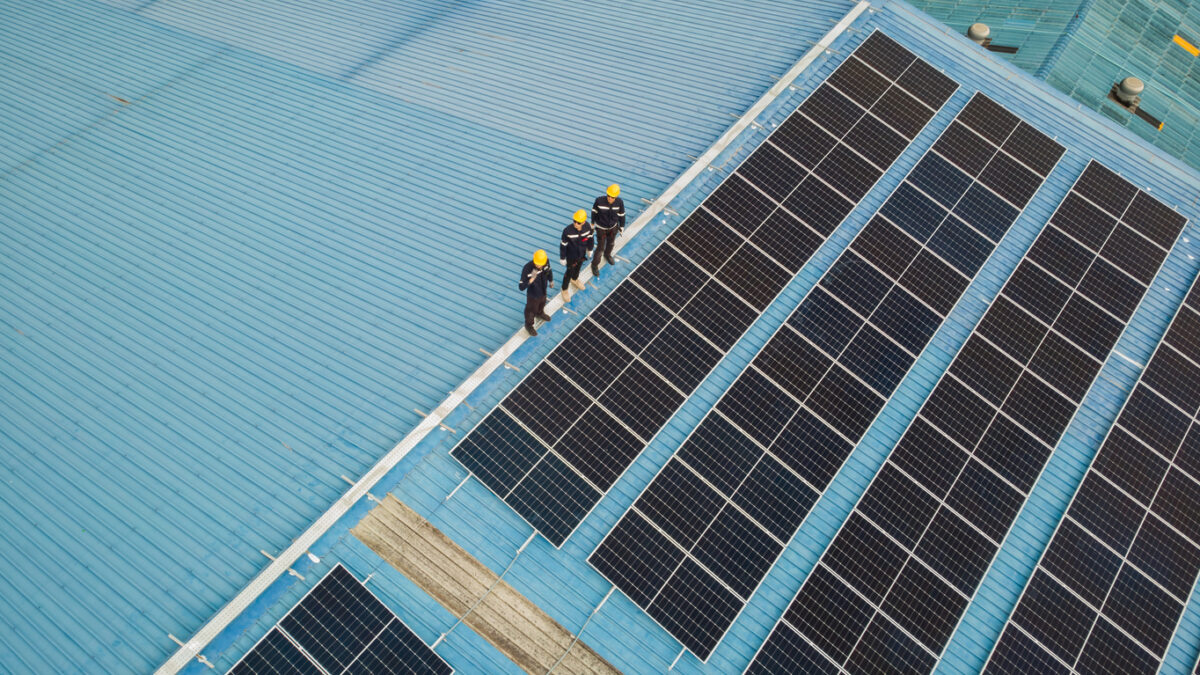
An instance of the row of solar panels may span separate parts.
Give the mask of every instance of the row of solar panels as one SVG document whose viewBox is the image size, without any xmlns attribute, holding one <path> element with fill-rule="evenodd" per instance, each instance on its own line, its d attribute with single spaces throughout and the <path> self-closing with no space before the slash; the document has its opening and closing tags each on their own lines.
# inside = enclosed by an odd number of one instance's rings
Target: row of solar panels
<svg viewBox="0 0 1200 675">
<path fill-rule="evenodd" d="M 417 675 L 451 675 L 454 670 L 401 621 L 339 562 L 228 672 L 232 675 L 370 675 L 382 673 L 407 673 Z"/>
<path fill-rule="evenodd" d="M 1041 471 L 1183 225 L 1183 219 L 1098 164 L 1092 163 L 1078 180 L 940 380 L 756 657 L 768 672 L 784 667 L 929 672 L 934 667 Z M 1054 611 L 1040 613 L 1043 621 L 1055 627 L 1062 618 Z M 1173 376 L 1200 386 L 1194 373 L 1176 372 Z"/>
<path fill-rule="evenodd" d="M 976 94 L 588 558 L 592 565 L 702 660 L 709 656 L 871 423 L 1065 149 L 986 97 Z M 1069 193 L 948 369 L 756 657 L 751 669 L 767 672 L 928 671 L 933 668 L 1046 461 L 1185 223 L 1183 217 L 1094 162 Z M 452 455 L 559 547 L 659 430 L 958 87 L 883 34 L 875 32 L 720 187 L 452 451 Z M 993 663 L 1029 664 L 1025 651 L 1057 646 L 1015 616 Z M 1195 569 L 1174 569 L 1178 584 L 1195 582 Z M 1168 368 L 1185 388 L 1200 383 Z M 1027 615 L 1054 615 L 1045 601 Z M 1128 632 L 1144 647 L 1166 646 Z M 1098 632 L 1095 641 L 1111 651 L 1114 643 Z M 1054 589 L 1036 597 L 1066 597 Z"/>
<path fill-rule="evenodd" d="M 588 560 L 699 657 L 706 658 L 723 636 L 827 486 L 1032 194 L 1010 205 L 979 180 L 997 163 L 1030 162 L 1053 167 L 1063 149 L 1043 136 L 1034 157 L 1007 142 L 1021 124 L 987 98 L 977 94 L 969 104 L 735 382 Z M 981 142 L 947 148 L 944 141 L 964 132 Z M 976 129 L 1000 129 L 992 143 Z M 967 159 L 961 165 L 948 161 L 942 153 Z"/>
</svg>

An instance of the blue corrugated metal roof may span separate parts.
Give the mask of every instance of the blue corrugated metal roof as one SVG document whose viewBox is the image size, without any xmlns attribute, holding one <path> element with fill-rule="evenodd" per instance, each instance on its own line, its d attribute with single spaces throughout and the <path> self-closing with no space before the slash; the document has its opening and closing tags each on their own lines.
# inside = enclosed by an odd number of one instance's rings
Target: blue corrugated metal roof
<svg viewBox="0 0 1200 675">
<path fill-rule="evenodd" d="M 414 423 L 412 408 L 432 406 L 515 327 L 520 297 L 507 291 L 513 266 L 584 196 L 615 175 L 633 196 L 654 196 L 760 92 L 847 9 L 848 5 L 763 3 L 733 12 L 709 5 L 637 3 L 603 12 L 566 3 L 449 3 L 404 7 L 345 0 L 331 13 L 318 3 L 244 6 L 153 0 L 149 3 L 0 5 L 0 81 L 26 98 L 0 102 L 1 316 L 9 329 L 0 338 L 0 431 L 11 487 L 0 501 L 0 533 L 12 550 L 0 567 L 0 603 L 5 604 L 0 670 L 145 670 L 174 649 L 165 633 L 187 636 L 261 567 L 257 549 L 279 550 L 343 489 L 339 474 L 357 475 Z M 1011 268 L 1090 157 L 1095 156 L 1194 219 L 1117 349 L 1142 363 L 1197 268 L 1194 252 L 1200 178 L 1144 145 L 1112 144 L 1113 128 L 894 1 L 859 22 L 760 120 L 777 122 L 873 28 L 886 30 L 964 85 L 946 108 L 691 399 L 560 552 L 536 538 L 505 578 L 571 630 L 579 630 L 609 587 L 583 559 L 974 90 L 982 90 L 1067 145 L 1069 152 L 914 369 L 707 665 L 686 654 L 676 668 L 725 672 L 745 665 Z M 1106 367 L 973 604 L 943 666 L 950 672 L 972 671 L 986 654 L 1096 445 L 1139 372 L 1118 357 Z M 457 436 L 438 431 L 381 482 L 495 571 L 504 570 L 529 534 L 529 526 L 475 481 L 445 499 L 466 474 L 446 453 Z M 306 575 L 342 560 L 429 643 L 456 623 L 434 601 L 346 533 L 371 504 L 364 500 L 314 549 L 324 560 L 298 567 Z M 680 646 L 619 592 L 588 623 L 582 639 L 624 670 L 661 672 L 677 657 Z M 285 577 L 204 653 L 223 667 L 232 664 L 308 585 Z M 517 672 L 511 662 L 461 624 L 437 648 L 460 671 Z M 463 430 L 491 407 L 521 375 L 502 370 L 447 422 Z M 1200 603 L 1190 604 L 1168 663 L 1184 663 L 1200 646 Z M 546 353 L 573 322 L 557 320 L 513 358 L 526 367 Z M 627 106 L 585 105 L 614 62 Z M 638 260 L 680 220 L 669 216 L 648 227 L 625 253 Z M 618 44 L 571 48 L 598 21 L 611 21 Z M 686 214 L 725 173 L 722 169 L 695 184 L 673 204 Z M 470 277 L 460 273 L 456 247 L 465 235 L 479 253 Z M 523 223 L 492 221 L 495 202 L 526 210 Z M 757 131 L 725 154 L 725 170 L 766 135 Z M 598 292 L 579 297 L 576 310 L 594 307 Z"/>
<path fill-rule="evenodd" d="M 1059 0 L 912 0 L 911 4 L 964 35 L 969 25 L 979 22 L 988 25 L 994 44 L 1017 48 L 1017 53 L 1006 57 L 1014 65 L 1033 74 L 1040 70 L 1086 0 L 1073 0 L 1066 2 Z"/>
<path fill-rule="evenodd" d="M 697 12 L 689 3 L 454 2 L 85 2 L 0 0 L 0 395 L 0 455 L 10 478 L 0 504 L 0 536 L 8 545 L 0 571 L 0 670 L 146 671 L 176 648 L 166 635 L 189 636 L 264 565 L 259 549 L 276 553 L 345 490 L 341 475 L 358 476 L 449 391 L 483 360 L 478 348 L 494 346 L 520 324 L 514 272 L 532 249 L 553 244 L 560 221 L 613 179 L 622 183 L 631 205 L 660 191 L 782 72 L 849 8 L 849 2 L 806 5 L 760 0 L 735 12 L 716 2 Z"/>
<path fill-rule="evenodd" d="M 1172 40 L 1176 34 L 1193 43 L 1200 41 L 1200 4 L 1181 0 L 976 0 L 913 0 L 913 4 L 961 33 L 975 21 L 990 25 L 995 44 L 1021 48 L 1015 55 L 1000 57 L 1039 77 L 1091 109 L 1096 110 L 1160 148 L 1164 154 L 1181 158 L 1193 168 L 1200 168 L 1200 60 Z M 1129 75 L 1141 78 L 1146 84 L 1141 107 L 1165 123 L 1159 131 L 1106 98 L 1112 84 Z"/>
<path fill-rule="evenodd" d="M 777 123 L 874 27 L 889 33 L 963 84 L 954 98 L 687 403 L 560 551 L 537 537 L 516 561 L 506 579 L 570 629 L 577 630 L 592 616 L 581 638 L 620 668 L 633 672 L 662 672 L 678 657 L 680 646 L 619 591 L 594 616 L 590 615 L 610 586 L 584 562 L 587 555 L 774 330 L 779 325 L 976 89 L 985 92 L 1068 147 L 1068 152 L 936 337 L 707 664 L 685 654 L 675 666 L 681 671 L 736 672 L 746 665 L 950 360 L 1087 162 L 1094 156 L 1193 219 L 1116 350 L 1061 445 L 948 650 L 942 669 L 948 672 L 975 672 L 986 655 L 1083 471 L 1140 371 L 1129 362 L 1143 363 L 1197 270 L 1195 236 L 1200 231 L 1199 176 L 1132 139 L 1112 144 L 1119 136 L 1102 117 L 1076 111 L 1075 104 L 1005 65 L 897 2 L 862 20 L 797 82 L 799 90 L 759 120 Z M 396 471 L 377 488 L 395 493 L 495 571 L 506 568 L 531 528 L 475 480 L 468 481 L 447 500 L 466 472 L 446 454 L 458 437 L 441 431 L 426 439 L 408 469 Z M 454 618 L 353 539 L 330 534 L 328 559 L 351 559 L 355 572 L 381 574 L 395 590 L 383 592 L 390 604 L 417 617 L 430 641 L 452 626 Z M 462 657 L 457 666 L 471 670 L 504 669 L 509 661 L 459 628 L 438 647 Z M 469 428 L 517 382 L 522 373 L 498 372 L 450 422 L 460 429 Z M 674 205 L 685 215 L 767 132 L 749 133 L 725 155 L 725 169 L 692 186 Z M 527 346 L 514 362 L 528 369 L 566 333 L 573 321 L 552 324 L 547 336 Z M 680 219 L 663 218 L 645 231 L 628 253 L 640 260 Z M 1200 644 L 1194 603 L 1178 634 L 1172 653 L 1193 654 Z M 269 610 L 238 637 L 223 659 L 233 659 L 260 635 L 277 615 Z M 574 308 L 587 310 L 600 298 L 595 293 Z M 616 278 L 607 278 L 601 288 L 613 288 Z"/>
</svg>

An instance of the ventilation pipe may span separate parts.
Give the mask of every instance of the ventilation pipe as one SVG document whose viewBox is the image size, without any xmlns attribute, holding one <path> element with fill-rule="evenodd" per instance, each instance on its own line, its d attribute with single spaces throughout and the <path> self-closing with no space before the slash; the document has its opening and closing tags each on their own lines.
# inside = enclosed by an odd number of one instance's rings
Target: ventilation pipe
<svg viewBox="0 0 1200 675">
<path fill-rule="evenodd" d="M 983 23 L 973 23 L 968 27 L 966 35 L 972 41 L 989 51 L 1010 54 L 1014 54 L 1018 51 L 1017 47 L 999 45 L 993 44 L 990 34 L 990 29 L 988 25 Z"/>
<path fill-rule="evenodd" d="M 967 37 L 977 44 L 983 46 L 989 41 L 990 33 L 990 29 L 985 23 L 972 23 L 967 30 Z"/>
<path fill-rule="evenodd" d="M 1116 103 L 1146 122 L 1153 126 L 1158 130 L 1162 130 L 1163 122 L 1140 107 L 1141 101 L 1140 97 L 1145 87 L 1144 82 L 1138 78 L 1130 76 L 1123 79 L 1113 85 L 1109 93 L 1109 98 Z"/>
<path fill-rule="evenodd" d="M 1114 86 L 1113 94 L 1115 98 L 1127 107 L 1137 107 L 1140 103 L 1140 96 L 1144 89 L 1144 85 L 1143 81 L 1135 77 L 1126 77 Z"/>
</svg>

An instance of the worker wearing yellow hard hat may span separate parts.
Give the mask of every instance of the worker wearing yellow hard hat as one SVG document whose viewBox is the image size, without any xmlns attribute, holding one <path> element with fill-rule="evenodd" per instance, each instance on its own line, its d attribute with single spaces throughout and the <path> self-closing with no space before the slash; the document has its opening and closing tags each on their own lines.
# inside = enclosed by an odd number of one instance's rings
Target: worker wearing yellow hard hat
<svg viewBox="0 0 1200 675">
<path fill-rule="evenodd" d="M 607 188 L 606 193 L 595 200 L 592 209 L 592 222 L 595 234 L 595 254 L 593 258 L 591 268 L 593 276 L 598 276 L 601 254 L 609 265 L 615 264 L 612 255 L 613 246 L 617 236 L 623 231 L 625 224 L 625 210 L 623 202 L 620 198 L 620 186 L 614 183 Z"/>
<path fill-rule="evenodd" d="M 570 302 L 569 286 L 581 290 L 586 287 L 577 279 L 583 263 L 587 260 L 593 246 L 592 236 L 593 232 L 592 225 L 587 220 L 587 212 L 580 208 L 574 214 L 572 222 L 563 230 L 560 245 L 560 261 L 566 267 L 562 283 L 562 295 L 564 303 Z"/>
<path fill-rule="evenodd" d="M 534 324 L 534 320 L 550 321 L 551 317 L 545 313 L 545 307 L 547 300 L 547 287 L 554 289 L 553 273 L 548 263 L 548 256 L 544 250 L 539 250 L 534 253 L 532 261 L 526 263 L 522 271 L 519 283 L 519 290 L 527 291 L 527 299 L 524 312 L 525 328 L 531 336 L 537 336 L 537 331 Z"/>
</svg>

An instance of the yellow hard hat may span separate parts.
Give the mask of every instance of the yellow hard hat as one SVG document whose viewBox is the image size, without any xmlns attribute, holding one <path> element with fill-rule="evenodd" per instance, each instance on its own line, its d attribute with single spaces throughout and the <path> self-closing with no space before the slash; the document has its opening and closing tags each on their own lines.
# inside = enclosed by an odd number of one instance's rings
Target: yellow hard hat
<svg viewBox="0 0 1200 675">
<path fill-rule="evenodd" d="M 533 260 L 534 264 L 538 266 L 544 266 L 547 262 L 547 253 L 543 250 L 538 250 L 534 253 Z"/>
<path fill-rule="evenodd" d="M 619 185 L 614 183 L 609 186 L 606 191 L 607 196 L 615 198 L 619 196 L 620 192 L 620 188 Z"/>
<path fill-rule="evenodd" d="M 573 218 L 574 222 L 581 223 L 585 222 L 587 218 L 587 214 L 585 210 L 579 208 L 574 214 Z"/>
</svg>

